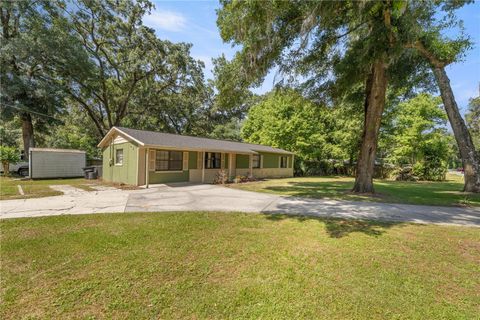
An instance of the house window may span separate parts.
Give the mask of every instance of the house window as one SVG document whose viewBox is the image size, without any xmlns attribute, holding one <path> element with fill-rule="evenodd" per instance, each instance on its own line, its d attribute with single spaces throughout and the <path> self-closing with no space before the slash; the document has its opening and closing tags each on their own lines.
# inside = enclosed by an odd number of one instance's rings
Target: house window
<svg viewBox="0 0 480 320">
<path fill-rule="evenodd" d="M 122 165 L 123 163 L 123 149 L 116 149 L 115 156 L 115 165 Z"/>
<path fill-rule="evenodd" d="M 280 168 L 287 168 L 287 159 L 289 159 L 285 156 L 281 156 L 280 159 Z"/>
<path fill-rule="evenodd" d="M 261 164 L 261 155 L 255 154 L 257 155 L 253 155 L 252 162 L 252 167 L 255 168 L 260 168 Z"/>
<path fill-rule="evenodd" d="M 205 159 L 205 168 L 208 169 L 220 169 L 221 167 L 221 153 L 218 153 L 206 152 Z"/>
<path fill-rule="evenodd" d="M 155 160 L 155 171 L 181 171 L 183 167 L 183 152 L 179 151 L 171 151 L 157 150 Z"/>
</svg>

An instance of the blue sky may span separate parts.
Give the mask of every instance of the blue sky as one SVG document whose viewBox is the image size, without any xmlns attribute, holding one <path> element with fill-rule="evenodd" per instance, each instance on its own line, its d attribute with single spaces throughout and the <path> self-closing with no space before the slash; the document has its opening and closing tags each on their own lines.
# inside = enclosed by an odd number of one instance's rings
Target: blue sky
<svg viewBox="0 0 480 320">
<path fill-rule="evenodd" d="M 216 9 L 220 7 L 217 1 L 155 1 L 156 9 L 148 16 L 144 18 L 144 23 L 156 30 L 158 36 L 163 39 L 167 39 L 174 42 L 187 42 L 193 44 L 191 51 L 192 56 L 203 61 L 206 67 L 205 74 L 207 78 L 212 76 L 211 70 L 212 66 L 211 58 L 217 57 L 224 53 L 228 59 L 234 56 L 236 49 L 227 43 L 223 43 L 216 25 Z M 457 63 L 448 67 L 447 70 L 457 102 L 464 112 L 470 98 L 479 95 L 480 75 L 480 2 L 478 1 L 458 10 L 458 17 L 462 19 L 467 33 L 471 38 L 474 44 L 474 48 L 468 52 L 463 62 Z M 262 86 L 254 91 L 261 93 L 268 91 L 272 88 L 274 81 L 274 75 L 272 72 L 265 80 Z"/>
</svg>

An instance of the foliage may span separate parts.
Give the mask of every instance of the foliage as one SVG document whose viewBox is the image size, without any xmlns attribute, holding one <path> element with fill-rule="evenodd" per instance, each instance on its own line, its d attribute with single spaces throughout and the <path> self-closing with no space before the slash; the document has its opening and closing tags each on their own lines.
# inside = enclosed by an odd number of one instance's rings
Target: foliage
<svg viewBox="0 0 480 320">
<path fill-rule="evenodd" d="M 0 78 L 2 85 L 0 96 L 0 112 L 2 120 L 10 120 L 17 115 L 23 122 L 24 148 L 25 150 L 34 145 L 34 131 L 50 125 L 55 122 L 56 115 L 63 110 L 64 100 L 62 86 L 59 80 L 60 69 L 68 69 L 71 73 L 76 73 L 75 64 L 70 62 L 80 62 L 84 59 L 79 48 L 78 44 L 68 31 L 63 20 L 58 18 L 60 8 L 47 1 L 9 1 L 1 0 L 1 38 L 0 61 L 1 65 Z"/>
<path fill-rule="evenodd" d="M 351 136 L 358 132 L 359 122 L 353 117 L 346 117 L 345 109 L 337 108 L 330 110 L 326 107 L 313 103 L 294 90 L 290 89 L 272 91 L 259 103 L 251 108 L 242 130 L 242 135 L 247 142 L 269 145 L 292 151 L 297 155 L 296 160 L 300 161 L 334 159 L 350 159 L 356 153 L 356 149 L 350 143 L 359 141 Z"/>
<path fill-rule="evenodd" d="M 11 164 L 15 164 L 20 161 L 20 156 L 18 151 L 16 148 L 8 146 L 0 145 L 0 163 L 1 161 L 3 167 L 4 175 L 9 175 L 9 165 Z"/>
<path fill-rule="evenodd" d="M 469 129 L 471 135 L 477 151 L 480 152 L 480 97 L 470 99 L 468 110 L 465 116 L 466 118 L 467 125 Z"/>
<path fill-rule="evenodd" d="M 112 2 L 107 0 L 97 1 L 78 0 L 73 4 L 69 2 L 62 7 L 71 31 L 82 45 L 82 50 L 88 57 L 88 62 L 81 64 L 82 71 L 75 74 L 66 70 L 63 74 L 65 89 L 72 101 L 85 110 L 94 123 L 100 138 L 110 127 L 121 125 L 127 116 L 144 115 L 146 111 L 150 111 L 149 116 L 156 114 L 165 127 L 178 131 L 183 124 L 175 118 L 173 111 L 179 106 L 181 111 L 195 99 L 199 99 L 205 89 L 203 81 L 202 63 L 193 59 L 189 54 L 190 44 L 176 44 L 158 39 L 153 29 L 147 27 L 142 24 L 142 17 L 152 9 L 152 4 L 145 0 L 138 1 L 124 0 Z M 157 106 L 164 106 L 161 110 Z"/>
<path fill-rule="evenodd" d="M 21 130 L 22 129 L 18 128 L 18 123 L 15 121 L 3 121 L 0 125 L 0 145 L 5 146 L 16 147 L 17 149 L 20 145 L 21 135 Z"/>
<path fill-rule="evenodd" d="M 45 147 L 69 149 L 77 149 L 86 151 L 87 159 L 101 159 L 101 150 L 97 147 L 98 139 L 96 134 L 95 127 L 89 119 L 85 117 L 83 109 L 73 106 L 69 108 L 68 113 L 67 113 L 61 117 L 63 123 L 52 128 L 55 134 L 50 133 L 42 135 L 43 140 L 42 143 Z"/>
</svg>

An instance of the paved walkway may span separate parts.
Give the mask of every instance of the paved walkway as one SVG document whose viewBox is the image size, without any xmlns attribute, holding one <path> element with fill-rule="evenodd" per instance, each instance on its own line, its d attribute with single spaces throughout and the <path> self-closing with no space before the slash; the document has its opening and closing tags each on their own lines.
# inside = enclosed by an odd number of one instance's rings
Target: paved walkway
<svg viewBox="0 0 480 320">
<path fill-rule="evenodd" d="M 474 226 L 480 227 L 480 208 L 443 207 L 377 203 L 297 198 L 244 191 L 212 185 L 193 185 L 177 184 L 175 185 L 162 185 L 140 190 L 126 190 L 110 189 L 88 192 L 69 186 L 55 186 L 54 188 L 65 193 L 61 196 L 33 199 L 8 200 L 0 201 L 0 218 L 11 218 L 74 214 L 81 214 L 118 212 L 197 211 L 225 211 L 258 212 L 273 214 L 310 215 L 310 216 L 371 219 L 404 222 L 447 224 Z"/>
</svg>

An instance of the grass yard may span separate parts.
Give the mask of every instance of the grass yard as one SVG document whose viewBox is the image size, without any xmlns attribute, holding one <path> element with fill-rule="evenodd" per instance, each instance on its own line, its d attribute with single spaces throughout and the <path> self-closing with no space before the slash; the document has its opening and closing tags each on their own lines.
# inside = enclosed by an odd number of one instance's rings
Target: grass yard
<svg viewBox="0 0 480 320">
<path fill-rule="evenodd" d="M 66 179 L 56 179 L 34 180 L 22 180 L 9 177 L 1 177 L 0 179 L 0 200 L 30 198 L 36 198 L 59 195 L 63 194 L 62 192 L 54 190 L 48 186 L 53 185 L 69 185 L 88 191 L 95 191 L 88 185 L 99 184 L 99 181 L 87 180 L 82 178 Z M 17 185 L 21 185 L 25 195 L 20 194 Z"/>
<path fill-rule="evenodd" d="M 259 319 L 476 319 L 480 313 L 480 228 L 422 225 L 228 213 L 135 213 L 15 219 L 1 221 L 1 295 L 0 318 L 5 319 L 67 318 L 178 319 Z"/>
<path fill-rule="evenodd" d="M 280 179 L 271 179 L 262 181 L 228 185 L 234 188 L 250 191 L 273 193 L 292 196 L 296 196 L 314 198 L 322 198 L 361 201 L 369 201 L 428 205 L 451 206 L 480 206 L 480 194 L 464 193 L 460 191 L 463 189 L 463 177 L 449 174 L 446 182 L 400 182 L 388 180 L 375 180 L 374 184 L 377 194 L 373 196 L 367 195 L 358 195 L 350 192 L 354 183 L 354 178 L 348 177 L 300 177 Z"/>
</svg>

